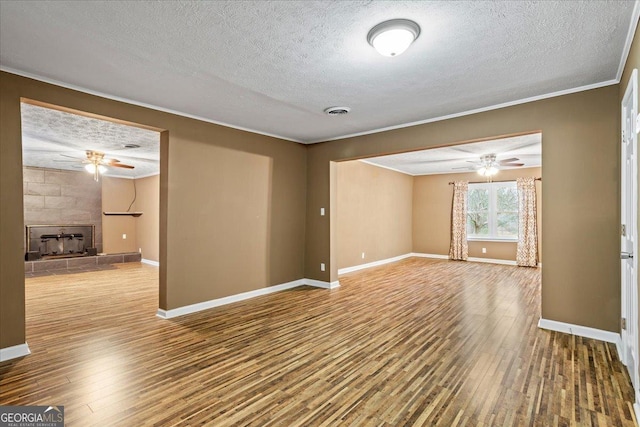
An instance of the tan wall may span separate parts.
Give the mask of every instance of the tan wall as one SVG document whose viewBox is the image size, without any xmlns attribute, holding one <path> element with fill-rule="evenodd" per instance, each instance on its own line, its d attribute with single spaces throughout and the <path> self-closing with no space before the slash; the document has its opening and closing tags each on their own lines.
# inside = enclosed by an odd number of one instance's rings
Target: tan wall
<svg viewBox="0 0 640 427">
<path fill-rule="evenodd" d="M 306 276 L 320 280 L 337 280 L 337 265 L 332 262 L 326 272 L 320 272 L 316 265 L 331 261 L 331 253 L 336 251 L 336 241 L 329 223 L 315 214 L 321 206 L 330 207 L 330 188 L 333 181 L 329 171 L 330 162 L 454 144 L 473 140 L 541 130 L 543 137 L 544 180 L 542 184 L 542 252 L 545 260 L 542 281 L 542 318 L 611 331 L 619 331 L 620 302 L 619 225 L 618 175 L 619 165 L 618 147 L 619 105 L 618 85 L 606 87 L 427 124 L 314 145 L 308 148 L 307 184 L 308 188 L 307 209 Z"/>
<path fill-rule="evenodd" d="M 102 221 L 103 225 L 103 252 L 112 254 L 117 253 L 130 252 L 134 252 L 138 250 L 136 238 L 136 232 L 137 218 L 130 216 L 109 216 L 103 215 Z M 126 212 L 134 199 L 134 180 L 130 179 L 101 176 L 102 188 L 102 212 Z M 131 207 L 131 212 L 136 211 L 135 203 Z"/>
<path fill-rule="evenodd" d="M 374 166 L 358 161 L 337 163 L 337 262 L 338 268 L 350 267 L 410 253 L 412 246 L 412 236 L 411 229 L 413 180 L 412 176 Z M 361 253 L 365 254 L 364 260 Z"/>
<path fill-rule="evenodd" d="M 159 262 L 159 212 L 160 178 L 158 174 L 154 176 L 134 180 L 137 187 L 137 197 L 134 205 L 136 211 L 143 212 L 142 216 L 136 218 L 136 241 L 138 248 L 142 254 L 142 258 L 147 260 Z"/>
<path fill-rule="evenodd" d="M 23 97 L 166 130 L 161 137 L 160 218 L 160 309 L 170 309 L 300 279 L 303 275 L 304 259 L 306 177 L 306 147 L 299 144 L 237 130 L 94 96 L 1 72 L 0 77 L 0 264 L 2 279 L 0 283 L 0 348 L 25 343 L 22 173 L 20 115 L 20 98 Z"/>
<path fill-rule="evenodd" d="M 25 225 L 44 225 L 91 224 L 95 226 L 95 246 L 100 253 L 102 250 L 102 230 L 101 191 L 100 184 L 95 181 L 92 175 L 82 171 L 71 171 L 45 168 L 23 167 L 24 204 L 24 217 Z"/>
<path fill-rule="evenodd" d="M 476 172 L 468 173 L 445 174 L 418 176 L 414 177 L 413 210 L 413 252 L 442 255 L 448 255 L 449 251 L 451 219 L 452 186 L 447 183 L 457 180 L 464 180 L 472 182 L 482 181 Z M 468 241 L 470 257 L 506 260 L 516 260 L 516 242 Z M 541 167 L 504 170 L 500 171 L 494 180 L 514 180 L 518 177 L 541 177 Z M 542 184 L 538 181 L 536 185 L 537 195 L 537 212 L 539 239 L 539 248 L 541 248 L 542 225 L 541 204 Z M 482 253 L 483 246 L 488 252 Z"/>
</svg>

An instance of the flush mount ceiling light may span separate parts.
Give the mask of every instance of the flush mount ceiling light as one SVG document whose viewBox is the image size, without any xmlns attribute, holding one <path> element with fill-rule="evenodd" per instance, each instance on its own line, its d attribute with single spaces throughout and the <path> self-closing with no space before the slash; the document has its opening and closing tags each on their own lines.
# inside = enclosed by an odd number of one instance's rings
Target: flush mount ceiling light
<svg viewBox="0 0 640 427">
<path fill-rule="evenodd" d="M 405 51 L 418 37 L 420 33 L 420 28 L 418 24 L 410 20 L 402 19 L 395 19 L 376 24 L 369 32 L 367 36 L 367 41 L 382 55 L 391 57 L 399 55 Z"/>
</svg>

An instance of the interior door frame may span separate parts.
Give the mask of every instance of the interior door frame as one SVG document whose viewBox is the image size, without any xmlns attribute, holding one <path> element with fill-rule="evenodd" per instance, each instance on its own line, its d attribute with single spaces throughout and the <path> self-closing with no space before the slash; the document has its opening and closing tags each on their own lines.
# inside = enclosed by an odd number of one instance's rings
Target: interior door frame
<svg viewBox="0 0 640 427">
<path fill-rule="evenodd" d="M 633 324 L 627 323 L 626 332 L 621 327 L 621 360 L 627 367 L 630 375 L 636 376 L 632 380 L 634 387 L 634 409 L 636 414 L 640 414 L 640 393 L 639 352 L 638 331 L 640 324 L 638 317 L 638 291 L 637 287 L 638 267 L 638 234 L 637 225 L 638 203 L 638 154 L 637 150 L 638 130 L 640 131 L 638 111 L 638 70 L 634 69 L 631 75 L 621 103 L 621 194 L 620 203 L 621 224 L 627 224 L 631 220 L 635 222 L 635 227 L 627 227 L 626 232 L 633 232 L 633 250 L 634 258 L 630 260 L 621 260 L 621 313 L 623 318 L 632 320 Z M 631 128 L 632 150 L 635 156 L 631 169 L 626 167 L 626 153 L 624 149 L 624 133 L 626 125 L 627 105 L 631 102 Z M 625 262 L 632 262 L 635 276 L 635 289 L 626 287 L 627 282 Z M 631 176 L 631 218 L 626 218 L 627 200 L 626 201 L 627 180 L 629 172 Z M 629 344 L 634 348 L 635 360 L 629 360 Z M 626 249 L 623 245 L 626 239 L 621 232 L 621 251 Z M 629 363 L 635 364 L 629 370 Z"/>
</svg>

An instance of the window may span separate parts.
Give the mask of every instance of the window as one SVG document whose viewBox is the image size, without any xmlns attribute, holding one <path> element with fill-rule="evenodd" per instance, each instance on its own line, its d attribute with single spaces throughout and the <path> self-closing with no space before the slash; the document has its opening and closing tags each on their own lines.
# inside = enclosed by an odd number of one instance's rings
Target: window
<svg viewBox="0 0 640 427">
<path fill-rule="evenodd" d="M 467 237 L 471 240 L 516 240 L 518 236 L 518 198 L 516 182 L 500 182 L 495 183 L 469 184 L 467 199 Z"/>
</svg>

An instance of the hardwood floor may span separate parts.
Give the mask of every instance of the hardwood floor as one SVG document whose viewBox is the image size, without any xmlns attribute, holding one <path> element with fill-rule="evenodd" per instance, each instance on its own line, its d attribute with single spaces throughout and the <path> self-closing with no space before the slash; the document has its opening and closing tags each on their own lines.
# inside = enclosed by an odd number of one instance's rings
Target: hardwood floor
<svg viewBox="0 0 640 427">
<path fill-rule="evenodd" d="M 26 280 L 27 310 L 27 339 L 33 355 L 0 364 L 0 405 L 65 405 L 66 426 L 186 426 L 190 425 L 241 426 L 412 426 L 634 426 L 631 383 L 611 344 L 538 329 L 540 272 L 536 269 L 414 258 L 341 277 L 341 288 L 330 290 L 302 287 L 170 320 L 157 319 L 157 268 L 135 263 L 118 265 L 116 270 L 32 278 Z"/>
</svg>

